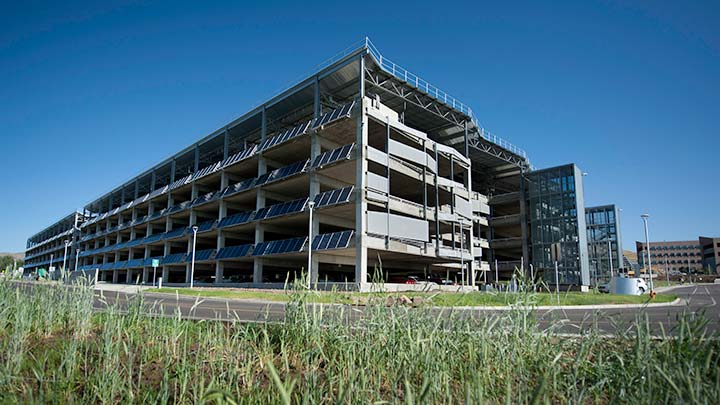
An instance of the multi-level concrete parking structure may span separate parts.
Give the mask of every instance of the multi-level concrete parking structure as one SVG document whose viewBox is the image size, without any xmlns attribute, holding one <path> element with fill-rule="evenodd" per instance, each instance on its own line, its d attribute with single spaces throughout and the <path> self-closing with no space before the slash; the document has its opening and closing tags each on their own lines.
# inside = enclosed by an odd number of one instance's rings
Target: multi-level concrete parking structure
<svg viewBox="0 0 720 405">
<path fill-rule="evenodd" d="M 514 268 L 524 269 L 531 261 L 533 237 L 527 212 L 526 173 L 532 168 L 525 153 L 482 129 L 468 106 L 382 56 L 368 40 L 332 60 L 309 77 L 208 136 L 86 205 L 72 228 L 60 227 L 65 236 L 46 231 L 28 239 L 28 270 L 51 264 L 46 245 L 53 245 L 54 262 L 59 264 L 55 240 L 69 238 L 68 269 L 74 268 L 77 254 L 79 270 L 98 270 L 101 280 L 117 282 L 151 282 L 162 275 L 164 282 L 189 283 L 194 262 L 194 281 L 220 283 L 282 284 L 307 268 L 308 250 L 312 249 L 311 277 L 320 284 L 337 283 L 364 291 L 376 274 L 388 279 L 410 275 L 449 275 L 470 284 L 509 275 Z M 151 264 L 156 259 L 160 265 L 155 276 Z M 573 284 L 588 284 L 587 280 L 574 277 Z M 582 264 L 573 258 L 575 275 Z"/>
</svg>

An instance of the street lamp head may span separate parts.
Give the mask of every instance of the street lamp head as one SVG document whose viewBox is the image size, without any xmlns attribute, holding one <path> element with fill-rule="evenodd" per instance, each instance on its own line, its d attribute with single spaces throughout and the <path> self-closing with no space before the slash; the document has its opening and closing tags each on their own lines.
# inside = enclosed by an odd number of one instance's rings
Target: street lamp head
<svg viewBox="0 0 720 405">
<path fill-rule="evenodd" d="M 70 243 L 69 240 L 65 239 L 64 242 L 64 243 L 66 246 Z"/>
<path fill-rule="evenodd" d="M 193 233 L 197 233 L 198 229 L 198 226 L 196 225 L 192 227 L 192 229 Z"/>
<path fill-rule="evenodd" d="M 315 202 L 313 201 L 309 201 L 309 203 L 308 204 L 310 209 L 314 208 L 315 204 Z"/>
<path fill-rule="evenodd" d="M 641 218 L 646 219 L 650 218 L 649 217 L 649 214 L 645 213 L 646 214 L 641 214 Z"/>
<path fill-rule="evenodd" d="M 583 171 L 582 176 L 588 176 L 589 173 L 588 172 L 584 172 Z"/>
</svg>

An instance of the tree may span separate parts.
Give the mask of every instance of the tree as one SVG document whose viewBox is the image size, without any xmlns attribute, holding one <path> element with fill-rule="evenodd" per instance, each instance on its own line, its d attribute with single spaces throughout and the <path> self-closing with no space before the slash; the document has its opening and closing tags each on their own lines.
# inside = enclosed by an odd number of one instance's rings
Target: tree
<svg viewBox="0 0 720 405">
<path fill-rule="evenodd" d="M 15 258 L 9 255 L 4 255 L 6 256 L 0 256 L 0 271 L 2 271 L 8 268 L 12 269 L 15 263 Z M 17 263 L 17 267 L 23 266 L 22 265 L 22 260 L 18 260 Z"/>
</svg>

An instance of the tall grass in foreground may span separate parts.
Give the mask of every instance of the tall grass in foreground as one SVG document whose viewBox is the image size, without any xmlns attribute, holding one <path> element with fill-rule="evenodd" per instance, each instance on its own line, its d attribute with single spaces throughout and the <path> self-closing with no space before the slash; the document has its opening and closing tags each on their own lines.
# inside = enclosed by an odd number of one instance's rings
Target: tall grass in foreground
<svg viewBox="0 0 720 405">
<path fill-rule="evenodd" d="M 86 287 L 69 288 L 48 284 L 35 287 L 30 294 L 7 284 L 0 284 L 0 403 L 21 402 L 85 403 L 89 402 L 270 403 L 459 403 L 503 402 L 508 403 L 654 403 L 681 402 L 720 403 L 720 343 L 716 336 L 703 336 L 704 320 L 682 318 L 676 339 L 653 339 L 641 317 L 631 335 L 622 333 L 608 339 L 592 333 L 577 339 L 541 332 L 531 311 L 516 309 L 492 317 L 474 318 L 448 311 L 439 315 L 428 309 L 387 308 L 381 305 L 366 307 L 364 318 L 348 322 L 350 307 L 325 307 L 306 305 L 308 293 L 297 290 L 288 306 L 285 324 L 250 324 L 182 320 L 178 317 L 152 318 L 145 316 L 141 299 L 122 313 L 114 309 L 92 314 L 92 291 Z"/>
</svg>

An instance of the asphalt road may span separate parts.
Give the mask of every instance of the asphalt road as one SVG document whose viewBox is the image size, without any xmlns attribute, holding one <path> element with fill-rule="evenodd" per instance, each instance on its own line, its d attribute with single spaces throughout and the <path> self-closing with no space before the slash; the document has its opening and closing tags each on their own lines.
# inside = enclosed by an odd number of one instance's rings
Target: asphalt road
<svg viewBox="0 0 720 405">
<path fill-rule="evenodd" d="M 707 334 L 720 332 L 720 285 L 698 285 L 678 288 L 672 291 L 685 301 L 680 305 L 669 305 L 638 308 L 614 308 L 608 309 L 572 308 L 535 309 L 536 319 L 541 329 L 554 331 L 558 333 L 576 334 L 586 332 L 595 327 L 602 334 L 616 334 L 624 332 L 634 332 L 638 320 L 648 328 L 653 335 L 677 334 L 680 319 L 703 319 L 701 327 Z M 176 296 L 165 294 L 155 294 L 145 291 L 143 295 L 143 311 L 151 315 L 166 316 L 179 316 L 189 319 L 198 319 L 252 322 L 274 322 L 283 321 L 285 314 L 285 305 L 281 303 L 273 303 L 250 300 L 207 298 L 199 299 L 187 296 Z M 110 306 L 124 311 L 130 303 L 137 300 L 137 295 L 123 292 L 96 292 L 94 307 L 99 310 L 107 310 Z M 460 312 L 464 316 L 485 317 L 500 313 L 501 309 L 462 309 L 434 308 L 433 312 L 438 315 Z M 351 321 L 359 319 L 364 313 L 364 307 L 353 307 L 342 305 L 328 305 L 324 307 L 325 312 L 339 311 Z"/>
</svg>

